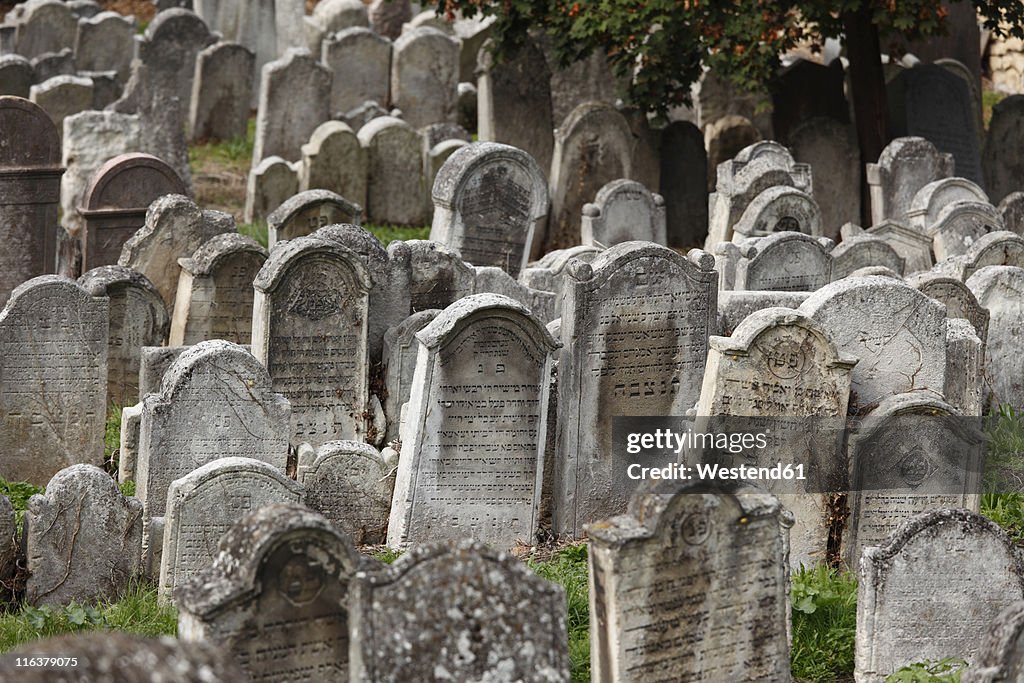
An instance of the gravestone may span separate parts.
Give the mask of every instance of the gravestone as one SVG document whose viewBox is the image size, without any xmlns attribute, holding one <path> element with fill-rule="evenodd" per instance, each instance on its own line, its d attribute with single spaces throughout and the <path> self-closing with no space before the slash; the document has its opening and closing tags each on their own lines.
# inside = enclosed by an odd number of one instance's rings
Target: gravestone
<svg viewBox="0 0 1024 683">
<path fill-rule="evenodd" d="M 558 298 L 554 293 L 546 291 L 533 289 L 516 281 L 503 270 L 496 267 L 474 267 L 475 272 L 474 293 L 486 293 L 501 294 L 517 301 L 525 306 L 545 324 L 557 318 L 561 314 L 558 310 Z"/>
<path fill-rule="evenodd" d="M 1011 266 L 987 266 L 976 271 L 965 283 L 977 299 L 978 303 L 990 313 L 986 347 L 985 375 L 987 387 L 996 405 L 1009 404 L 1015 407 L 1024 406 L 1024 363 L 1019 344 L 1020 327 L 1024 314 L 1024 269 Z"/>
<path fill-rule="evenodd" d="M 252 238 L 235 233 L 225 233 L 213 237 L 196 250 L 190 257 L 179 259 L 181 269 L 169 342 L 171 346 L 190 345 L 206 340 L 222 339 L 239 344 L 250 344 L 254 295 L 253 281 L 266 260 L 269 253 Z"/>
<path fill-rule="evenodd" d="M 531 543 L 537 531 L 546 427 L 549 380 L 556 342 L 529 309 L 506 296 L 478 293 L 464 298 L 447 308 L 416 334 L 420 347 L 411 392 L 388 529 L 388 546 L 400 549 L 412 544 L 469 537 L 498 548 L 511 549 L 518 542 Z"/>
<path fill-rule="evenodd" d="M 15 510 L 7 496 L 0 496 L 0 581 L 9 582 L 16 570 L 19 551 L 19 544 L 20 534 L 16 524 Z"/>
<path fill-rule="evenodd" d="M 140 398 L 138 388 L 141 346 L 162 345 L 167 338 L 170 325 L 170 318 L 165 304 L 158 291 L 144 275 L 122 266 L 111 265 L 98 267 L 88 271 L 78 280 L 78 284 L 93 297 L 107 297 L 109 301 L 109 324 L 106 383 L 107 387 L 106 404 L 118 407 L 134 405 Z"/>
<path fill-rule="evenodd" d="M 733 85 L 727 77 L 720 75 L 714 70 L 707 70 L 691 88 L 693 96 L 693 106 L 690 114 L 701 129 L 705 130 L 723 118 L 734 115 L 747 119 L 752 122 L 761 137 L 768 139 L 775 139 L 771 118 L 771 102 L 767 92 L 754 92 Z"/>
<path fill-rule="evenodd" d="M 333 441 L 323 444 L 319 449 L 301 448 L 298 460 L 297 479 L 304 486 L 303 503 L 328 519 L 334 527 L 349 535 L 359 545 L 384 543 L 395 478 L 381 455 L 373 446 L 355 441 Z"/>
<path fill-rule="evenodd" d="M 593 102 L 585 102 L 576 107 L 557 129 L 549 183 L 551 202 L 547 231 L 543 240 L 535 240 L 533 256 L 556 249 L 574 246 L 580 243 L 579 220 L 583 206 L 606 183 L 619 178 L 632 177 L 633 136 L 625 117 L 611 106 Z"/>
<path fill-rule="evenodd" d="M 339 121 L 329 121 L 320 125 L 312 135 L 309 142 L 302 146 L 302 161 L 299 191 L 318 189 L 329 190 L 349 199 L 361 207 L 367 207 L 367 154 L 353 130 L 346 124 Z"/>
<path fill-rule="evenodd" d="M 969 321 L 982 342 L 987 341 L 990 312 L 980 305 L 974 293 L 960 280 L 937 273 L 929 272 L 917 274 L 907 279 L 907 283 L 945 306 L 947 318 L 961 318 Z"/>
<path fill-rule="evenodd" d="M 732 240 L 763 236 L 778 232 L 793 231 L 815 236 L 823 236 L 823 229 L 820 209 L 811 195 L 793 187 L 783 185 L 766 189 L 753 198 L 733 227 Z"/>
<path fill-rule="evenodd" d="M 353 680 L 384 683 L 430 679 L 439 674 L 456 681 L 529 680 L 550 683 L 569 682 L 564 589 L 531 573 L 516 557 L 464 540 L 456 544 L 435 544 L 416 547 L 389 566 L 357 573 L 354 583 L 350 626 L 354 634 L 390 634 L 385 638 L 357 638 L 352 641 L 351 676 Z"/>
<path fill-rule="evenodd" d="M 136 33 L 136 23 L 134 17 L 124 16 L 115 12 L 104 11 L 91 17 L 79 19 L 74 46 L 74 55 L 78 71 L 116 71 L 118 83 L 125 83 L 129 77 L 131 61 L 134 51 L 134 37 Z"/>
<path fill-rule="evenodd" d="M 6 247 L 0 251 L 0 304 L 6 302 L 13 289 L 25 281 L 36 276 L 54 272 L 56 264 L 56 242 L 59 228 L 57 206 L 61 186 L 60 141 L 58 132 L 44 110 L 25 99 L 0 96 L 0 129 L 9 132 L 0 154 L 0 237 Z"/>
<path fill-rule="evenodd" d="M 426 150 L 424 169 L 425 179 L 429 187 L 433 187 L 437 177 L 444 165 L 453 154 L 461 148 L 469 146 L 470 142 L 459 139 L 449 139 L 440 142 Z M 431 127 L 427 127 L 423 131 L 429 131 Z"/>
<path fill-rule="evenodd" d="M 773 138 L 791 147 L 799 136 L 797 129 L 801 124 L 814 119 L 834 121 L 841 124 L 849 123 L 851 106 L 844 93 L 844 66 L 840 60 L 833 60 L 825 64 L 798 58 L 782 66 L 776 75 L 772 96 L 771 115 Z M 857 219 L 859 215 L 837 223 Z"/>
<path fill-rule="evenodd" d="M 91 79 L 68 75 L 57 75 L 42 83 L 31 87 L 30 92 L 30 100 L 38 105 L 47 112 L 59 132 L 63 131 L 63 122 L 66 117 L 92 108 L 93 96 L 93 85 Z"/>
<path fill-rule="evenodd" d="M 1018 601 L 1006 606 L 984 629 L 977 655 L 970 670 L 964 672 L 962 680 L 966 683 L 992 683 L 1019 680 L 1024 674 L 1024 639 L 1024 602 Z"/>
<path fill-rule="evenodd" d="M 308 442 L 316 447 L 328 441 L 361 437 L 366 433 L 366 413 L 368 402 L 368 345 L 367 340 L 368 296 L 372 283 L 360 257 L 354 252 L 336 243 L 314 237 L 299 237 L 276 248 L 256 277 L 252 337 L 253 353 L 268 370 L 275 390 L 287 396 L 292 405 L 290 437 L 293 443 Z"/>
<path fill-rule="evenodd" d="M 815 194 L 815 200 L 819 204 L 824 235 L 834 240 L 838 239 L 840 226 L 848 222 L 860 223 L 861 219 L 860 177 L 861 173 L 860 154 L 855 131 L 851 125 L 832 118 L 819 117 L 807 120 L 793 128 L 789 141 L 789 146 L 796 161 L 808 164 L 813 170 L 818 187 L 825 190 Z"/>
<path fill-rule="evenodd" d="M 978 655 L 981 634 L 1006 605 L 1024 598 L 1024 566 L 1018 549 L 997 525 L 975 513 L 964 510 L 938 510 L 909 519 L 883 546 L 867 550 L 861 561 L 857 603 L 858 619 L 855 660 L 856 679 L 871 683 L 881 683 L 892 671 L 927 658 L 935 662 L 953 652 L 972 664 Z"/>
<path fill-rule="evenodd" d="M 35 81 L 33 68 L 29 60 L 18 54 L 5 54 L 0 56 L 0 95 L 15 96 L 28 99 L 30 93 L 30 89 Z"/>
<path fill-rule="evenodd" d="M 315 189 L 298 193 L 288 199 L 267 216 L 268 238 L 268 245 L 272 250 L 277 242 L 312 234 L 322 227 L 339 223 L 359 225 L 362 221 L 362 207 L 329 190 Z"/>
<path fill-rule="evenodd" d="M 374 31 L 381 35 L 393 40 L 401 34 L 403 25 L 413 17 L 410 0 L 374 0 L 369 7 L 369 18 Z"/>
<path fill-rule="evenodd" d="M 891 220 L 884 220 L 864 232 L 883 241 L 890 246 L 897 255 L 904 259 L 904 273 L 909 275 L 916 272 L 929 270 L 932 266 L 933 260 L 931 252 L 932 240 L 922 229 L 903 223 Z"/>
<path fill-rule="evenodd" d="M 810 316 L 825 329 L 841 353 L 859 358 L 852 374 L 850 410 L 873 405 L 890 395 L 924 389 L 941 392 L 945 383 L 945 314 L 940 304 L 899 281 L 880 276 L 839 280 L 815 292 L 800 307 L 800 311 Z"/>
<path fill-rule="evenodd" d="M 269 157 L 278 156 L 293 161 L 299 159 L 301 147 L 320 124 L 330 118 L 330 97 L 332 72 L 312 56 L 308 50 L 291 48 L 279 59 L 264 65 L 260 76 L 259 99 L 253 154 L 253 167 Z"/>
<path fill-rule="evenodd" d="M 102 110 L 114 103 L 121 97 L 123 93 L 121 84 L 116 79 L 116 71 L 85 71 L 79 72 L 80 76 L 90 79 L 93 84 L 93 97 L 91 109 L 96 110 Z"/>
<path fill-rule="evenodd" d="M 982 267 L 999 265 L 1024 267 L 1024 238 L 1013 232 L 1002 230 L 985 234 L 973 242 L 965 254 L 949 258 L 937 264 L 933 270 L 947 273 L 960 280 L 965 281 L 975 272 Z"/>
<path fill-rule="evenodd" d="M 1018 234 L 1024 235 L 1024 192 L 1017 191 L 1009 194 L 999 203 L 998 210 L 1004 224 L 1004 229 L 1012 231 Z"/>
<path fill-rule="evenodd" d="M 247 182 L 245 207 L 243 216 L 246 222 L 251 223 L 263 220 L 274 210 L 299 191 L 299 179 L 300 169 L 299 164 L 293 165 L 278 156 L 271 156 L 264 159 L 250 171 Z"/>
<path fill-rule="evenodd" d="M 350 111 L 369 99 L 385 106 L 388 101 L 392 45 L 387 38 L 365 27 L 349 27 L 327 36 L 322 43 L 321 61 L 333 72 L 331 89 L 330 112 L 334 115 Z"/>
<path fill-rule="evenodd" d="M 254 86 L 253 75 L 255 56 L 249 49 L 236 43 L 218 42 L 203 49 L 196 55 L 196 64 L 189 109 L 188 128 L 191 141 L 218 140 L 229 140 L 245 137 L 247 133 L 250 105 Z"/>
<path fill-rule="evenodd" d="M 703 127 L 704 135 L 704 145 L 707 151 L 708 162 L 707 167 L 708 174 L 707 181 L 707 186 L 710 192 L 716 187 L 717 169 L 719 165 L 735 157 L 739 152 L 762 139 L 762 134 L 749 118 L 737 115 L 731 114 L 717 119 Z"/>
<path fill-rule="evenodd" d="M 659 192 L 665 200 L 667 238 L 669 247 L 690 248 L 703 244 L 708 232 L 708 199 L 706 186 L 707 170 L 707 157 L 702 134 L 696 126 L 686 121 L 676 121 L 671 123 L 662 131 L 660 156 L 661 162 Z"/>
<path fill-rule="evenodd" d="M 391 223 L 401 225 L 422 225 L 427 222 L 428 209 L 423 177 L 422 141 L 420 136 L 407 122 L 385 115 L 372 120 L 357 131 L 359 142 L 366 151 L 368 168 L 366 214 L 368 220 L 378 223 Z"/>
<path fill-rule="evenodd" d="M 328 36 L 349 28 L 358 27 L 368 27 L 369 23 L 368 12 L 361 0 L 323 0 L 314 7 L 311 16 L 302 17 L 308 45 L 313 54 L 319 56 L 322 43 Z"/>
<path fill-rule="evenodd" d="M 932 239 L 932 248 L 937 264 L 948 258 L 966 254 L 975 242 L 989 232 L 1003 230 L 1000 215 L 991 204 L 974 201 L 953 201 L 945 206 L 940 212 L 936 221 L 926 228 L 926 232 Z"/>
<path fill-rule="evenodd" d="M 230 654 L 252 680 L 291 680 L 307 678 L 336 681 L 348 681 L 350 633 L 349 614 L 355 603 L 350 597 L 350 584 L 361 561 L 349 538 L 335 529 L 326 519 L 298 504 L 277 504 L 264 507 L 245 516 L 222 537 L 215 562 L 174 593 L 179 612 L 178 636 L 188 644 L 207 642 Z"/>
<path fill-rule="evenodd" d="M 984 171 L 986 184 L 992 203 L 999 203 L 1009 194 L 1024 189 L 1024 184 L 1020 180 L 1024 171 L 1024 161 L 1017 150 L 1022 142 L 1021 132 L 1024 119 L 1024 95 L 1011 95 L 998 102 L 993 106 L 983 158 Z"/>
<path fill-rule="evenodd" d="M 49 52 L 57 52 L 63 48 L 73 45 L 77 28 L 77 20 L 65 3 L 57 0 L 37 0 L 23 5 L 23 14 L 17 21 L 17 26 L 14 52 L 30 58 Z"/>
<path fill-rule="evenodd" d="M 743 483 L 686 483 L 664 481 L 633 497 L 627 514 L 590 525 L 590 604 L 593 680 L 610 682 L 649 680 L 726 681 L 791 681 L 790 671 L 787 527 L 793 522 L 775 497 Z"/>
<path fill-rule="evenodd" d="M 76 463 L 102 465 L 106 414 L 108 327 L 108 299 L 94 296 L 72 281 L 53 274 L 31 279 L 15 288 L 0 314 L 0 450 L 4 453 L 0 476 L 9 481 L 24 481 L 41 487 L 60 469 Z"/>
<path fill-rule="evenodd" d="M 428 309 L 442 309 L 462 298 L 475 292 L 476 270 L 443 244 L 427 240 L 410 240 L 405 242 L 401 261 L 389 250 L 394 266 L 409 273 L 410 311 L 415 312 Z"/>
<path fill-rule="evenodd" d="M 704 373 L 708 336 L 717 332 L 717 276 L 712 255 L 694 249 L 685 257 L 662 246 L 628 241 L 609 248 L 590 263 L 570 262 L 564 287 L 561 325 L 563 346 L 559 362 L 560 375 L 574 380 L 559 382 L 559 442 L 556 469 L 554 524 L 558 531 L 578 537 L 586 523 L 624 511 L 635 482 L 625 479 L 625 454 L 612 452 L 612 416 L 682 415 L 697 402 Z"/>
<path fill-rule="evenodd" d="M 138 500 L 124 497 L 113 479 L 100 468 L 86 464 L 76 464 L 61 470 L 46 485 L 46 495 L 33 495 L 29 500 L 24 520 L 28 578 L 26 586 L 26 602 L 32 606 L 48 605 L 60 607 L 71 602 L 88 605 L 105 600 L 116 602 L 141 570 L 142 506 Z"/>
<path fill-rule="evenodd" d="M 572 248 L 550 252 L 540 260 L 531 264 L 520 272 L 519 281 L 536 290 L 553 292 L 560 301 L 566 268 L 570 261 L 574 259 L 589 263 L 603 251 L 602 247 L 578 245 Z"/>
<path fill-rule="evenodd" d="M 405 32 L 394 42 L 392 53 L 390 83 L 390 103 L 402 111 L 404 120 L 417 129 L 433 123 L 455 121 L 458 78 L 459 72 L 459 41 L 432 27 L 424 27 Z"/>
<path fill-rule="evenodd" d="M 955 202 L 962 201 L 989 203 L 989 199 L 984 190 L 975 183 L 965 178 L 955 177 L 946 177 L 928 183 L 915 193 L 910 208 L 904 216 L 910 225 L 926 230 L 935 224 L 943 210 Z"/>
<path fill-rule="evenodd" d="M 947 318 L 946 325 L 946 381 L 943 394 L 946 401 L 966 416 L 980 417 L 986 407 L 984 403 L 985 395 L 984 388 L 985 350 L 983 341 L 970 322 L 961 318 Z"/>
<path fill-rule="evenodd" d="M 58 52 L 42 54 L 32 60 L 35 84 L 41 84 L 52 78 L 62 75 L 76 75 L 75 55 L 70 47 L 66 47 Z"/>
<path fill-rule="evenodd" d="M 272 390 L 270 378 L 254 357 L 239 346 L 222 340 L 200 342 L 184 351 L 164 375 L 159 393 L 149 394 L 143 398 L 136 469 L 136 492 L 144 507 L 144 546 L 154 553 L 162 544 L 150 525 L 155 519 L 164 517 L 168 487 L 173 481 L 214 460 L 235 456 L 261 460 L 284 471 L 287 461 L 289 405 L 286 399 Z"/>
<path fill-rule="evenodd" d="M 543 172 L 533 159 L 523 151 L 510 146 L 497 143 L 475 143 L 457 150 L 440 169 L 433 186 L 434 213 L 430 239 L 450 247 L 469 263 L 481 266 L 499 266 L 515 277 L 526 264 L 537 229 L 547 217 L 548 195 Z"/>
<path fill-rule="evenodd" d="M 939 508 L 959 508 L 978 509 L 983 458 L 980 420 L 965 416 L 934 394 L 913 392 L 888 397 L 861 419 L 849 438 L 850 483 L 848 528 L 843 537 L 843 554 L 848 566 L 855 566 L 866 547 L 883 545 L 902 522 L 918 513 Z"/>
<path fill-rule="evenodd" d="M 829 283 L 832 278 L 831 240 L 815 238 L 803 233 L 786 231 L 740 243 L 739 250 L 743 255 L 736 264 L 735 286 L 729 289 L 759 291 L 815 291 Z M 723 267 L 719 265 L 717 270 L 722 271 Z"/>
<path fill-rule="evenodd" d="M 139 387 L 140 398 L 150 393 L 159 393 L 164 374 L 184 351 L 190 348 L 185 346 L 162 346 L 160 347 L 141 347 L 140 354 Z"/>
<path fill-rule="evenodd" d="M 97 170 L 86 192 L 79 212 L 84 220 L 82 258 L 83 270 L 117 263 L 125 243 L 144 225 L 148 208 L 158 198 L 169 194 L 180 195 L 186 194 L 187 188 L 171 167 L 153 155 L 134 153 L 115 156 Z"/>
<path fill-rule="evenodd" d="M 597 243 L 607 247 L 620 242 L 635 240 L 646 241 L 667 245 L 665 201 L 661 195 L 652 193 L 639 182 L 619 178 L 604 185 L 598 192 L 593 203 L 584 204 L 582 211 L 581 232 L 582 243 L 586 245 Z"/>
<path fill-rule="evenodd" d="M 284 475 L 282 471 L 272 465 L 246 457 L 229 457 L 212 461 L 171 482 L 168 488 L 159 579 L 159 593 L 162 600 L 168 600 L 176 588 L 213 563 L 222 536 L 245 515 L 273 503 L 299 503 L 303 494 L 302 486 Z"/>
<path fill-rule="evenodd" d="M 931 182 L 952 176 L 954 171 L 953 155 L 939 151 L 933 143 L 921 137 L 900 137 L 891 141 L 882 152 L 877 163 L 867 163 L 866 176 L 870 191 L 872 224 L 877 225 L 888 218 L 899 222 L 912 207 L 913 199 L 919 190 Z"/>
<path fill-rule="evenodd" d="M 211 210 L 202 210 L 193 202 L 183 195 L 165 195 L 152 202 L 146 214 L 144 225 L 124 243 L 117 263 L 137 271 L 147 276 L 160 293 L 172 314 L 175 300 L 180 268 L 177 259 L 189 257 L 203 244 L 215 235 L 235 232 L 234 220 L 230 215 Z"/>
<path fill-rule="evenodd" d="M 831 255 L 833 264 L 832 271 L 832 279 L 837 280 L 850 276 L 853 272 L 863 268 L 877 266 L 885 267 L 900 276 L 904 271 L 904 259 L 886 241 L 867 234 L 851 236 L 845 236 L 842 242 L 832 250 Z"/>
<path fill-rule="evenodd" d="M 402 439 L 398 428 L 401 409 L 410 399 L 419 348 L 415 335 L 441 312 L 439 309 L 425 309 L 412 314 L 398 325 L 388 329 L 384 336 L 383 349 L 384 382 L 387 389 L 384 410 L 388 423 L 386 443 Z"/>
<path fill-rule="evenodd" d="M 521 149 L 533 158 L 542 169 L 550 168 L 554 145 L 553 132 L 554 128 L 550 79 L 551 74 L 541 50 L 531 38 L 526 37 L 522 45 L 502 60 L 495 61 L 490 51 L 492 45 L 484 44 L 476 58 L 479 72 L 477 76 L 477 102 L 478 140 L 502 143 Z"/>
</svg>

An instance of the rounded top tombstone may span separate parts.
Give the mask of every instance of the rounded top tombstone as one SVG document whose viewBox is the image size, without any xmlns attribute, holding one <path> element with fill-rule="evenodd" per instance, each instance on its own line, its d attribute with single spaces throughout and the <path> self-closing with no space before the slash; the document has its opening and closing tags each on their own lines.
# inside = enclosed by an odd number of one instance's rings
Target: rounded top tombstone
<svg viewBox="0 0 1024 683">
<path fill-rule="evenodd" d="M 85 210 L 120 209 L 145 209 L 157 198 L 166 195 L 186 195 L 189 191 L 172 167 L 154 156 L 142 153 L 128 153 L 112 158 L 97 170 L 85 195 Z"/>
<path fill-rule="evenodd" d="M 53 122 L 45 110 L 26 99 L 12 96 L 1 96 L 0 101 L 0 130 L 6 131 L 0 146 L 0 168 L 7 169 L 55 168 L 61 164 L 61 144 L 59 134 Z"/>
</svg>

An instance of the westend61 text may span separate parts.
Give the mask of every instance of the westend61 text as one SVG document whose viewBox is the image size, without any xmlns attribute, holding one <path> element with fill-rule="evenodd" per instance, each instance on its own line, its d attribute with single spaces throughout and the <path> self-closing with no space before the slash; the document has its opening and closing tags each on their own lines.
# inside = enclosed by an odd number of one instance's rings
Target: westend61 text
<svg viewBox="0 0 1024 683">
<path fill-rule="evenodd" d="M 795 480 L 805 480 L 804 465 L 781 464 L 781 462 L 769 467 L 754 467 L 746 464 L 727 468 L 717 464 L 696 464 L 692 466 L 675 463 L 656 468 L 643 466 L 636 463 L 630 465 L 627 469 L 627 476 L 633 480 L 657 479 L 718 481 L 733 480 L 764 481 Z"/>
</svg>

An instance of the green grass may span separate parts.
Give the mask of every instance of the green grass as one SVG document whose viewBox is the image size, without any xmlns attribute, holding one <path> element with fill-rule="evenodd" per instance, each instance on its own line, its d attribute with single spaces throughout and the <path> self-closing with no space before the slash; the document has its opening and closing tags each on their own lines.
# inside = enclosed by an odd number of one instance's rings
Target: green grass
<svg viewBox="0 0 1024 683">
<path fill-rule="evenodd" d="M 0 478 L 0 495 L 6 496 L 10 501 L 15 512 L 17 532 L 20 536 L 24 513 L 27 507 L 28 500 L 32 495 L 44 493 L 44 489 L 25 482 L 9 482 Z"/>
<path fill-rule="evenodd" d="M 792 574 L 792 626 L 793 640 L 791 661 L 794 678 L 806 681 L 833 681 L 842 676 L 848 676 L 853 672 L 856 623 L 857 580 L 852 574 L 841 572 L 823 565 L 810 569 L 803 569 Z"/>
<path fill-rule="evenodd" d="M 985 424 L 986 448 L 983 490 L 990 492 L 1024 492 L 1024 414 L 1004 404 L 987 416 Z"/>
<path fill-rule="evenodd" d="M 245 136 L 239 136 L 227 141 L 192 143 L 189 148 L 189 163 L 194 167 L 201 164 L 217 163 L 229 166 L 245 166 L 246 174 L 252 161 L 255 133 L 255 116 L 248 120 L 247 132 Z"/>
<path fill-rule="evenodd" d="M 988 129 L 992 116 L 992 112 L 993 108 L 996 104 L 1007 96 L 1005 93 L 991 90 L 985 90 L 982 94 L 982 105 L 983 125 Z"/>
<path fill-rule="evenodd" d="M 116 477 L 118 462 L 115 456 L 119 450 L 121 425 L 122 407 L 112 402 L 108 410 L 104 433 L 104 465 L 107 471 Z"/>
<path fill-rule="evenodd" d="M 268 248 L 268 227 L 265 221 L 260 221 L 253 223 L 246 223 L 238 225 L 238 233 L 252 238 L 265 248 Z"/>
<path fill-rule="evenodd" d="M 565 590 L 567 603 L 567 620 L 571 677 L 572 683 L 584 683 L 590 680 L 589 605 L 587 555 L 587 544 L 579 544 L 567 548 L 556 553 L 551 559 L 542 561 L 527 561 L 528 565 L 538 576 L 563 586 Z"/>
<path fill-rule="evenodd" d="M 963 659 L 952 657 L 947 657 L 934 663 L 928 660 L 903 667 L 886 678 L 886 683 L 960 683 L 961 675 L 967 668 L 967 662 Z"/>
<path fill-rule="evenodd" d="M 377 237 L 386 248 L 391 241 L 419 239 L 429 239 L 430 226 L 414 227 L 389 225 L 365 224 L 363 227 Z"/>
</svg>

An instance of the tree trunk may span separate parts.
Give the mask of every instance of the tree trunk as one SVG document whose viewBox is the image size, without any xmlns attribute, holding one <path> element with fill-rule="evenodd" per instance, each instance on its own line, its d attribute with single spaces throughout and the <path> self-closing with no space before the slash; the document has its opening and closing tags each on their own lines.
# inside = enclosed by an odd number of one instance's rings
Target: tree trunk
<svg viewBox="0 0 1024 683">
<path fill-rule="evenodd" d="M 865 164 L 877 162 L 879 156 L 889 140 L 887 120 L 887 101 L 884 74 L 882 66 L 880 40 L 877 28 L 871 21 L 871 11 L 866 2 L 856 11 L 844 13 L 842 17 L 845 28 L 847 57 L 849 61 L 850 81 L 861 161 L 862 224 L 866 227 L 872 223 L 865 169 Z"/>
</svg>

